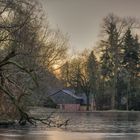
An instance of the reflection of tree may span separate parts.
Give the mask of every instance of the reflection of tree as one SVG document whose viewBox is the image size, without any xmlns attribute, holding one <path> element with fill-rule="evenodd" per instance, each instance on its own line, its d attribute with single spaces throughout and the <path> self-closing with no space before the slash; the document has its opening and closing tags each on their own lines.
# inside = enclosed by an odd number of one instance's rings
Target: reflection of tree
<svg viewBox="0 0 140 140">
<path fill-rule="evenodd" d="M 115 128 L 116 128 L 114 132 L 117 133 L 137 133 L 137 129 L 136 129 L 137 127 L 137 123 L 139 119 L 139 115 L 137 113 L 121 112 L 116 113 L 114 111 L 115 116 L 115 119 L 113 119 L 113 124 Z"/>
</svg>

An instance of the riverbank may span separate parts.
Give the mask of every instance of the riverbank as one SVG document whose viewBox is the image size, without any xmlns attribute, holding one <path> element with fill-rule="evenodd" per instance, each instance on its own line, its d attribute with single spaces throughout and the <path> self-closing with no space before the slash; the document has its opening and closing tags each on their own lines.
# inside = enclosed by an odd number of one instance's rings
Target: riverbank
<svg viewBox="0 0 140 140">
<path fill-rule="evenodd" d="M 126 110 L 100 110 L 86 111 L 68 111 L 57 109 L 55 109 L 43 107 L 33 106 L 35 107 L 31 106 L 33 107 L 29 107 L 29 109 L 31 114 L 35 114 L 35 111 L 39 112 L 37 111 L 43 112 L 41 111 L 45 112 L 43 111 L 50 113 L 54 112 L 59 113 L 94 113 L 95 112 L 96 113 L 101 112 L 105 113 L 106 112 L 117 112 L 120 113 L 118 112 L 123 113 L 124 112 L 125 113 L 129 112 L 127 113 L 134 113 L 132 112 L 136 113 L 140 113 L 140 111 L 130 110 L 132 111 L 128 110 L 130 111 Z"/>
<path fill-rule="evenodd" d="M 111 110 L 95 111 L 75 111 L 77 112 L 71 111 L 65 111 L 57 109 L 53 109 L 44 107 L 39 107 L 33 106 L 35 107 L 29 107 L 29 112 L 28 112 L 30 116 L 37 118 L 41 118 L 42 119 L 47 118 L 51 113 L 53 117 L 54 115 L 58 121 L 62 119 L 63 120 L 67 120 L 67 119 L 71 121 L 71 118 L 68 116 L 72 116 L 71 115 L 67 116 L 67 113 L 68 114 L 72 114 L 76 116 L 80 116 L 84 114 L 94 114 L 93 117 L 93 119 L 96 115 L 100 116 L 109 117 L 111 116 L 115 118 L 116 118 L 118 114 L 119 115 L 122 117 L 126 116 L 127 119 L 130 114 L 134 115 L 133 114 L 137 116 L 139 116 L 140 112 L 140 111 L 135 111 L 131 110 L 133 111 L 119 110 Z M 12 120 L 4 118 L 0 118 L 0 127 L 2 128 L 9 127 L 16 127 L 14 126 L 18 127 L 18 125 L 19 125 L 17 120 Z M 63 117 L 65 118 L 61 117 L 64 116 L 63 114 L 66 114 L 67 117 Z M 126 115 L 127 114 L 129 115 Z"/>
</svg>

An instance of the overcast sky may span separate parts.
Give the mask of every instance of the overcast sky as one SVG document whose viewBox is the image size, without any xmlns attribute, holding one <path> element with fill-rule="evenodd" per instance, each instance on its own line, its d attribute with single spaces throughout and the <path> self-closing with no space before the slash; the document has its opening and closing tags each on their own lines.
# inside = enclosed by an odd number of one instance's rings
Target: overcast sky
<svg viewBox="0 0 140 140">
<path fill-rule="evenodd" d="M 54 28 L 58 27 L 63 33 L 68 33 L 69 37 L 70 35 L 70 40 L 71 46 L 77 50 L 83 50 L 81 49 L 92 47 L 97 42 L 100 30 L 101 22 L 102 24 L 102 19 L 110 13 L 113 13 L 119 16 L 132 16 L 138 18 L 140 18 L 140 0 L 40 0 L 43 1 L 43 7 L 48 18 L 50 23 L 51 27 Z"/>
</svg>

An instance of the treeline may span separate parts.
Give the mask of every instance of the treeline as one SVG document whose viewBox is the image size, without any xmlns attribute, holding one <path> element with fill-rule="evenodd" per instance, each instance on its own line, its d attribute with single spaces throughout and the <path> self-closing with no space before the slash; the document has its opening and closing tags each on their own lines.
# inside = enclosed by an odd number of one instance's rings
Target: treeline
<svg viewBox="0 0 140 140">
<path fill-rule="evenodd" d="M 65 83 L 65 87 L 70 87 L 75 89 L 77 94 L 82 93 L 86 94 L 87 104 L 87 110 L 89 110 L 90 104 L 90 99 L 93 98 L 97 110 L 111 109 L 132 110 L 140 110 L 140 86 L 139 88 L 140 82 L 140 48 L 139 37 L 137 34 L 139 31 L 139 24 L 137 20 L 133 18 L 121 18 L 113 14 L 111 14 L 104 18 L 101 31 L 101 39 L 99 45 L 92 50 L 86 50 L 77 56 L 72 58 L 66 62 L 64 66 L 61 70 L 61 80 Z"/>
</svg>

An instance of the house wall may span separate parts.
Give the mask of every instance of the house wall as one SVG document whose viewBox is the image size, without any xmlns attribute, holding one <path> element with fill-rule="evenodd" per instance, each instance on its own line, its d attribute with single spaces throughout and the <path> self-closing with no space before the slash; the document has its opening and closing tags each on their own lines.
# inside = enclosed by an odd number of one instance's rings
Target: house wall
<svg viewBox="0 0 140 140">
<path fill-rule="evenodd" d="M 61 104 L 59 105 L 61 110 L 68 111 L 80 111 L 80 104 Z"/>
</svg>

